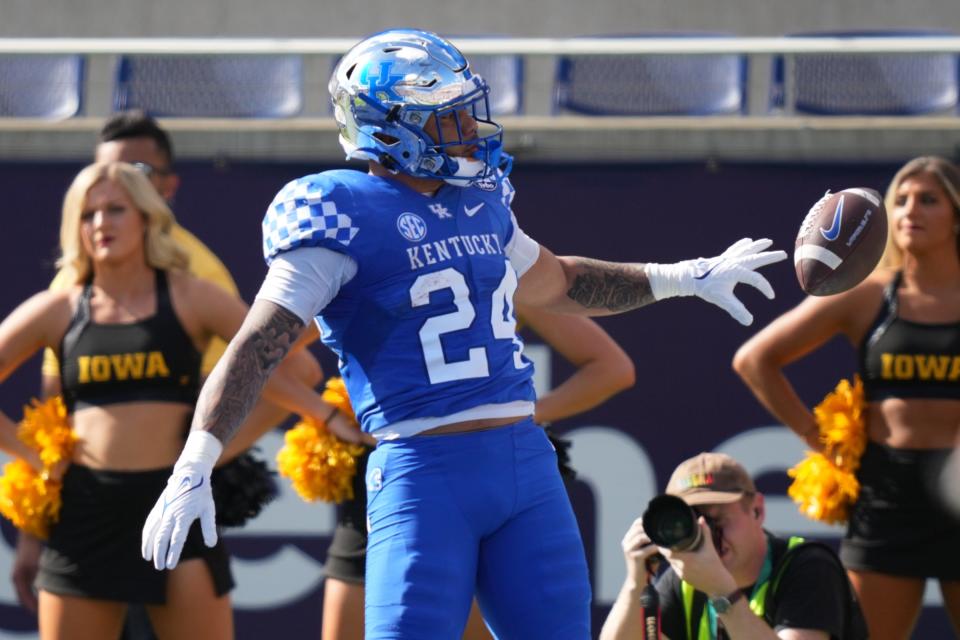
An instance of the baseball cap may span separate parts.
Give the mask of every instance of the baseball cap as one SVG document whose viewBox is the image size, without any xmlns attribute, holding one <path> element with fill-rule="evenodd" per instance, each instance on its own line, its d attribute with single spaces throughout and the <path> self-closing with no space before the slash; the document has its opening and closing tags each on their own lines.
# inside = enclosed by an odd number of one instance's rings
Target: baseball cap
<svg viewBox="0 0 960 640">
<path fill-rule="evenodd" d="M 689 505 L 724 504 L 735 502 L 747 494 L 756 493 L 756 488 L 749 474 L 738 462 L 727 454 L 704 452 L 683 462 L 674 470 L 666 489 L 666 493 L 679 497 Z"/>
</svg>

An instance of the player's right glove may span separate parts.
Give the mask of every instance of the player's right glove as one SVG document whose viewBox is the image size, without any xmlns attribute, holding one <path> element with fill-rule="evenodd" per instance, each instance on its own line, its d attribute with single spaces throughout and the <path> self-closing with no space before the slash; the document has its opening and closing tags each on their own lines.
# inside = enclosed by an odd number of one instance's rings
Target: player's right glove
<svg viewBox="0 0 960 640">
<path fill-rule="evenodd" d="M 766 251 L 773 243 L 768 239 L 755 240 L 744 238 L 735 243 L 718 257 L 708 259 L 699 258 L 666 265 L 651 263 L 645 264 L 645 270 L 649 279 L 653 295 L 658 301 L 669 297 L 695 295 L 722 308 L 743 325 L 751 325 L 753 316 L 733 293 L 736 284 L 745 283 L 756 288 L 770 300 L 775 296 L 772 285 L 755 269 L 787 259 L 787 253 L 781 250 Z"/>
<path fill-rule="evenodd" d="M 146 561 L 152 560 L 156 570 L 171 569 L 176 567 L 193 520 L 200 519 L 203 538 L 206 545 L 212 548 L 217 542 L 214 503 L 211 486 L 212 470 L 222 451 L 222 445 L 216 437 L 205 431 L 192 431 L 176 464 L 164 490 L 148 516 L 142 532 L 142 556 Z"/>
</svg>

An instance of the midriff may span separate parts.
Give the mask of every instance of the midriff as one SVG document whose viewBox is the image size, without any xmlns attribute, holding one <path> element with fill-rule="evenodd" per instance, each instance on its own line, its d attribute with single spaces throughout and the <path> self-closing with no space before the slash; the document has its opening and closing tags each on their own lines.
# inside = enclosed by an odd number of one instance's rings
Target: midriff
<svg viewBox="0 0 960 640">
<path fill-rule="evenodd" d="M 893 448 L 914 449 L 941 449 L 954 447 L 960 437 L 960 401 L 943 399 L 915 399 L 888 398 L 881 401 L 868 403 L 866 415 L 869 439 Z"/>
<path fill-rule="evenodd" d="M 92 468 L 135 471 L 173 466 L 183 446 L 185 434 L 192 407 L 186 404 L 154 402 L 131 402 L 84 408 L 76 411 L 72 416 L 73 429 L 78 439 L 74 449 L 73 462 Z"/>
<path fill-rule="evenodd" d="M 515 423 L 525 418 L 527 416 L 519 416 L 515 417 L 478 419 L 459 422 L 440 426 L 418 433 L 419 436 L 428 435 L 437 435 L 461 433 L 491 429 L 500 427 Z"/>
</svg>

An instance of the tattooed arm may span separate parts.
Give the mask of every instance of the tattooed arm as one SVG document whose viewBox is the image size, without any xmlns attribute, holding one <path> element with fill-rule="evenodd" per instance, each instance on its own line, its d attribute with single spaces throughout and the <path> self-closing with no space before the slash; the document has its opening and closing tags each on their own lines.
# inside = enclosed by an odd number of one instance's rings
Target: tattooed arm
<svg viewBox="0 0 960 640">
<path fill-rule="evenodd" d="M 274 369 L 285 356 L 304 329 L 304 324 L 296 315 L 274 303 L 258 299 L 254 303 L 237 333 L 231 341 L 225 353 L 209 376 L 202 388 L 195 411 L 192 429 L 210 432 L 222 443 L 227 443 L 255 404 Z M 269 393 L 269 387 L 264 393 L 271 399 L 277 399 L 277 393 Z"/>
<path fill-rule="evenodd" d="M 308 343 L 297 336 L 310 336 L 303 328 L 304 319 L 282 304 L 258 300 L 251 310 L 240 299 L 225 292 L 211 283 L 181 274 L 172 276 L 174 301 L 192 336 L 219 336 L 233 346 L 203 387 L 199 404 L 194 413 L 194 429 L 211 432 L 224 445 L 233 437 L 229 453 L 237 453 L 254 442 L 273 422 L 261 419 L 236 427 L 223 428 L 219 425 L 241 414 L 246 418 L 262 395 L 273 407 L 323 419 L 332 409 L 314 389 L 322 373 L 312 357 L 301 349 Z M 204 425 L 208 422 L 218 423 L 215 431 Z M 310 370 L 312 363 L 317 369 L 314 377 Z"/>
<path fill-rule="evenodd" d="M 718 257 L 708 259 L 700 258 L 667 265 L 651 263 L 615 263 L 580 257 L 558 257 L 542 246 L 535 264 L 521 277 L 517 297 L 519 302 L 560 312 L 597 316 L 624 312 L 670 297 L 695 295 L 722 308 L 743 324 L 751 324 L 753 317 L 733 294 L 734 287 L 741 282 L 753 286 L 770 298 L 775 297 L 772 288 L 764 277 L 754 270 L 785 259 L 784 251 L 766 251 L 772 241 L 743 239 L 734 244 Z"/>
<path fill-rule="evenodd" d="M 218 538 L 215 521 L 215 507 L 210 483 L 213 467 L 223 451 L 223 446 L 233 435 L 255 403 L 273 370 L 291 348 L 304 327 L 301 319 L 275 303 L 257 299 L 230 344 L 204 385 L 199 398 L 191 431 L 165 488 L 147 518 L 142 533 L 142 555 L 159 570 L 172 569 L 177 566 L 189 530 L 194 520 L 200 520 L 203 539 L 207 546 L 215 545 Z"/>
<path fill-rule="evenodd" d="M 567 280 L 566 298 L 584 309 L 590 310 L 592 315 L 608 315 L 642 307 L 655 301 L 648 276 L 644 264 L 615 263 L 586 258 L 571 257 L 559 259 L 564 269 Z"/>
<path fill-rule="evenodd" d="M 291 250 L 288 264 L 279 258 L 274 261 L 254 304 L 244 318 L 230 327 L 218 304 L 209 304 L 209 290 L 191 305 L 188 299 L 182 310 L 199 310 L 206 318 L 205 326 L 215 329 L 219 335 L 234 335 L 228 347 L 201 390 L 191 431 L 165 488 L 147 518 L 142 533 L 142 556 L 160 570 L 176 567 L 192 522 L 199 519 L 205 544 L 212 547 L 218 539 L 215 521 L 215 508 L 210 483 L 213 467 L 262 391 L 266 397 L 292 411 L 330 419 L 332 409 L 315 393 L 304 385 L 284 385 L 283 367 L 271 378 L 271 373 L 297 341 L 306 323 L 336 295 L 340 285 L 349 278 L 344 260 L 325 262 L 328 268 L 324 268 L 324 256 L 313 251 L 303 254 L 299 267 Z M 320 411 L 296 407 L 298 401 L 304 406 L 322 407 Z M 329 426 L 336 431 L 336 419 Z"/>
<path fill-rule="evenodd" d="M 637 263 L 617 263 L 573 256 L 557 257 L 545 247 L 540 246 L 538 259 L 521 277 L 516 295 L 517 303 L 526 307 L 541 308 L 556 312 L 595 316 L 614 314 L 640 307 L 655 301 L 651 291 L 649 279 L 645 272 L 645 265 Z"/>
</svg>

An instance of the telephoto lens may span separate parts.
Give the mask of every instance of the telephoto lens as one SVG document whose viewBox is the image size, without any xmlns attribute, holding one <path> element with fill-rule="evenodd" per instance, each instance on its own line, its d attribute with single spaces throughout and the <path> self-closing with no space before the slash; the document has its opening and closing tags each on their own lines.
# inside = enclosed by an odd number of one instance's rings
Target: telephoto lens
<svg viewBox="0 0 960 640">
<path fill-rule="evenodd" d="M 696 512 L 681 499 L 675 496 L 665 494 L 656 497 L 651 500 L 642 516 L 644 531 L 657 546 L 669 548 L 673 551 L 694 551 L 700 548 L 703 542 Z"/>
</svg>

